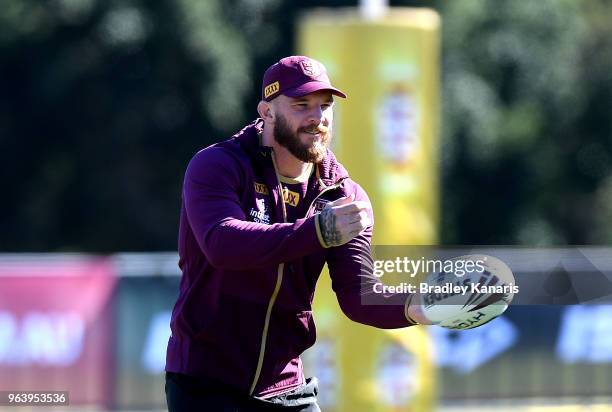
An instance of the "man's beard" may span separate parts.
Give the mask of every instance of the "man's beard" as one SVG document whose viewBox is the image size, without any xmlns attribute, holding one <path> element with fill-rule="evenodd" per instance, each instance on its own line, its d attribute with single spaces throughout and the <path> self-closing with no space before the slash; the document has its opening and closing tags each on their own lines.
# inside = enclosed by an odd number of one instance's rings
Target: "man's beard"
<svg viewBox="0 0 612 412">
<path fill-rule="evenodd" d="M 282 146 L 289 150 L 291 154 L 301 161 L 309 163 L 318 163 L 322 161 L 326 154 L 327 148 L 331 140 L 331 129 L 321 125 L 317 126 L 303 127 L 298 128 L 295 133 L 291 130 L 285 118 L 281 115 L 277 115 L 273 132 L 275 140 Z M 316 132 L 320 134 L 320 141 L 315 141 L 311 144 L 305 144 L 300 141 L 299 136 L 300 132 Z"/>
</svg>

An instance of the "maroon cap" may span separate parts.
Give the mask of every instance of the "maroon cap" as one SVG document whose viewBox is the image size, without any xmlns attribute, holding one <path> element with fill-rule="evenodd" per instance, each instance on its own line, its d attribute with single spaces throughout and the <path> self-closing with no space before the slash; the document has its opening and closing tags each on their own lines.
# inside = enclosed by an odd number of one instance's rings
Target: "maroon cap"
<svg viewBox="0 0 612 412">
<path fill-rule="evenodd" d="M 282 59 L 268 68 L 264 74 L 262 88 L 262 99 L 266 101 L 270 101 L 281 94 L 291 97 L 300 97 L 314 92 L 320 90 L 328 90 L 333 94 L 344 98 L 348 97 L 343 92 L 333 87 L 330 82 L 325 68 L 323 64 L 315 60 L 305 56 L 290 56 Z"/>
</svg>

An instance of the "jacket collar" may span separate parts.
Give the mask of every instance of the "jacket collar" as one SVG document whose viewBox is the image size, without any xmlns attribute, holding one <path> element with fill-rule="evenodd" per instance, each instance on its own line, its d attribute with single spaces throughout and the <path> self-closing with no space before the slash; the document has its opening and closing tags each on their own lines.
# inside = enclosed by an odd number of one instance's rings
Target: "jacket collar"
<svg viewBox="0 0 612 412">
<path fill-rule="evenodd" d="M 232 137 L 242 146 L 252 162 L 262 165 L 270 165 L 272 149 L 271 147 L 261 145 L 259 135 L 263 130 L 264 121 L 260 117 L 245 127 Z M 344 167 L 339 163 L 331 150 L 327 149 L 327 153 L 323 160 L 317 166 L 317 171 L 321 179 L 326 186 L 332 185 L 348 177 L 348 173 Z"/>
</svg>

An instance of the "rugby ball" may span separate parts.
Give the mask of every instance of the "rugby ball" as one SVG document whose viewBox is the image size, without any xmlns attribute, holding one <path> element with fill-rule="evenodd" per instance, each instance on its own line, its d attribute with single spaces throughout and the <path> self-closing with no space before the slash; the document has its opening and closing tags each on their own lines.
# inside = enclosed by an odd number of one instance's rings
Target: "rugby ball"
<svg viewBox="0 0 612 412">
<path fill-rule="evenodd" d="M 444 261 L 445 270 L 435 273 L 430 273 L 420 285 L 420 297 L 424 315 L 435 324 L 442 327 L 452 329 L 470 329 L 483 325 L 499 316 L 505 312 L 518 290 L 512 271 L 504 262 L 497 258 L 486 255 L 466 255 Z"/>
</svg>

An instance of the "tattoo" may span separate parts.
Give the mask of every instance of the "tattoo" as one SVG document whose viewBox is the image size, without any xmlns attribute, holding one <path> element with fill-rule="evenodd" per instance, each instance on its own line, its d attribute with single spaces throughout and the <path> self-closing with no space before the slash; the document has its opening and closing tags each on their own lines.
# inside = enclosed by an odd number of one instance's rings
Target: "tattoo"
<svg viewBox="0 0 612 412">
<path fill-rule="evenodd" d="M 330 247 L 337 246 L 341 245 L 341 236 L 340 232 L 336 229 L 336 217 L 333 212 L 332 208 L 324 208 L 321 212 L 319 216 L 319 224 L 324 242 Z"/>
</svg>

